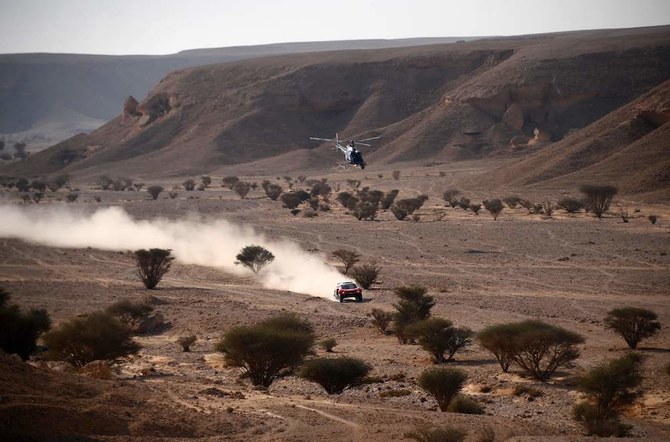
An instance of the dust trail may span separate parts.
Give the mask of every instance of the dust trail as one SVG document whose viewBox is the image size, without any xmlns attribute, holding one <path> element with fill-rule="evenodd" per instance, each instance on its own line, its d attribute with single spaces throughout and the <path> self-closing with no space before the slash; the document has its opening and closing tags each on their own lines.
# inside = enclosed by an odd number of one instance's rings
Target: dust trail
<svg viewBox="0 0 670 442">
<path fill-rule="evenodd" d="M 0 209 L 2 216 L 0 223 L 0 237 L 16 238 L 51 246 L 78 248 L 88 247 L 119 251 L 146 248 L 170 248 L 179 262 L 221 268 L 228 272 L 248 275 L 248 270 L 234 264 L 235 257 L 245 245 L 256 244 L 265 247 L 275 255 L 275 260 L 259 273 L 260 280 L 266 288 L 297 292 L 330 299 L 336 283 L 346 278 L 326 264 L 323 256 L 305 252 L 294 242 L 269 240 L 249 227 L 236 225 L 224 220 L 209 221 L 193 220 L 169 220 L 161 218 L 153 220 L 135 220 L 122 209 L 117 207 L 100 209 L 91 214 L 84 214 L 62 208 L 41 210 L 2 205 Z"/>
</svg>

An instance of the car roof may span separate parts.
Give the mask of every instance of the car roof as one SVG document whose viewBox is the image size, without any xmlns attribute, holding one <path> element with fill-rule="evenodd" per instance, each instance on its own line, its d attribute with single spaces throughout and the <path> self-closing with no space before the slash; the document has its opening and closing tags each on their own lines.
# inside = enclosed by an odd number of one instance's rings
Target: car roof
<svg viewBox="0 0 670 442">
<path fill-rule="evenodd" d="M 341 282 L 336 285 L 340 286 L 346 284 L 352 284 L 356 285 L 356 283 L 352 281 L 343 281 L 345 282 Z"/>
</svg>

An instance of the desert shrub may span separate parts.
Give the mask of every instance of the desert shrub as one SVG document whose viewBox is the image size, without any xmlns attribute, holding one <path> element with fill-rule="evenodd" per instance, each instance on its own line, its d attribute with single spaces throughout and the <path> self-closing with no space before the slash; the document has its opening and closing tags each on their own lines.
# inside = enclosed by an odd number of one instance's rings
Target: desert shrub
<svg viewBox="0 0 670 442">
<path fill-rule="evenodd" d="M 201 176 L 201 184 L 205 187 L 209 187 L 212 181 L 211 177 L 208 175 L 205 175 Z"/>
<path fill-rule="evenodd" d="M 485 413 L 482 405 L 478 402 L 470 397 L 459 394 L 454 398 L 449 402 L 448 410 L 450 412 L 465 414 L 475 414 L 479 415 Z"/>
<path fill-rule="evenodd" d="M 313 185 L 310 192 L 311 196 L 316 197 L 320 196 L 325 199 L 327 199 L 332 191 L 331 187 L 326 181 L 321 181 Z"/>
<path fill-rule="evenodd" d="M 465 431 L 452 427 L 443 427 L 421 426 L 414 429 L 414 431 L 407 433 L 403 436 L 421 442 L 462 442 L 465 438 L 467 434 Z"/>
<path fill-rule="evenodd" d="M 287 184 L 287 186 L 290 190 L 294 190 L 293 189 L 294 182 L 292 177 L 288 176 L 284 176 L 282 177 Z"/>
<path fill-rule="evenodd" d="M 502 202 L 498 199 L 494 199 L 490 200 L 483 200 L 483 204 L 486 209 L 492 216 L 495 221 L 503 210 L 503 206 Z"/>
<path fill-rule="evenodd" d="M 662 325 L 657 320 L 657 314 L 652 311 L 646 309 L 631 307 L 625 307 L 612 310 L 608 312 L 604 320 L 606 330 L 610 329 L 622 336 L 631 349 L 635 349 L 641 340 L 651 337 L 660 331 Z"/>
<path fill-rule="evenodd" d="M 649 215 L 647 218 L 650 222 L 652 225 L 656 224 L 657 220 L 658 220 L 658 216 L 654 215 Z"/>
<path fill-rule="evenodd" d="M 377 282 L 377 279 L 381 271 L 381 267 L 374 263 L 368 264 L 363 264 L 359 266 L 354 266 L 351 270 L 351 274 L 357 283 L 360 284 L 363 289 L 368 289 Z"/>
<path fill-rule="evenodd" d="M 237 181 L 233 186 L 233 190 L 241 199 L 245 199 L 245 198 L 250 191 L 251 189 L 251 184 L 247 182 L 241 181 Z"/>
<path fill-rule="evenodd" d="M 289 373 L 299 365 L 310 352 L 314 342 L 314 334 L 310 324 L 295 317 L 289 316 L 275 317 L 253 326 L 245 326 L 233 327 L 225 333 L 222 340 L 217 344 L 216 349 L 224 354 L 224 359 L 229 366 L 240 367 L 249 378 L 253 384 L 258 386 L 269 387 L 275 379 Z"/>
<path fill-rule="evenodd" d="M 44 195 L 42 192 L 35 192 L 34 194 L 33 192 L 32 198 L 33 202 L 38 203 L 41 201 Z"/>
<path fill-rule="evenodd" d="M 318 209 L 319 211 L 323 212 L 327 212 L 331 210 L 330 207 L 330 205 L 325 203 L 320 203 Z"/>
<path fill-rule="evenodd" d="M 450 203 L 454 200 L 457 195 L 460 194 L 460 190 L 456 189 L 448 189 L 443 193 L 442 197 L 445 202 Z"/>
<path fill-rule="evenodd" d="M 388 210 L 393 204 L 399 192 L 399 190 L 397 189 L 393 189 L 385 194 L 381 199 L 380 202 L 380 206 L 382 210 Z"/>
<path fill-rule="evenodd" d="M 225 187 L 230 188 L 228 189 L 232 190 L 235 184 L 239 181 L 239 177 L 235 176 L 227 176 L 222 179 L 222 186 Z"/>
<path fill-rule="evenodd" d="M 466 197 L 462 196 L 458 201 L 458 206 L 462 209 L 464 210 L 468 210 L 471 203 L 471 200 Z"/>
<path fill-rule="evenodd" d="M 281 186 L 274 184 L 268 184 L 264 189 L 266 194 L 271 200 L 275 201 L 279 198 L 282 193 L 282 189 Z"/>
<path fill-rule="evenodd" d="M 580 186 L 579 190 L 584 196 L 584 204 L 587 209 L 595 214 L 598 218 L 602 218 L 603 215 L 609 208 L 615 195 L 617 194 L 618 190 L 615 186 L 607 185 L 594 185 L 590 184 Z"/>
<path fill-rule="evenodd" d="M 512 358 L 515 363 L 527 371 L 535 378 L 542 381 L 549 379 L 558 368 L 569 366 L 579 355 L 576 345 L 583 342 L 584 338 L 578 334 L 564 329 L 560 327 L 533 320 L 527 320 L 512 325 L 513 331 L 513 339 Z"/>
<path fill-rule="evenodd" d="M 322 386 L 328 394 L 339 394 L 345 389 L 359 384 L 372 368 L 360 359 L 345 357 L 333 359 L 331 358 L 320 358 L 307 361 L 300 372 L 300 376 L 310 381 L 315 382 Z"/>
<path fill-rule="evenodd" d="M 192 191 L 195 189 L 196 183 L 194 179 L 190 178 L 189 178 L 182 183 L 183 188 L 187 191 Z"/>
<path fill-rule="evenodd" d="M 197 341 L 197 337 L 194 335 L 190 335 L 188 336 L 184 336 L 180 337 L 177 339 L 177 343 L 182 347 L 184 353 L 185 352 L 190 352 L 190 347 Z"/>
<path fill-rule="evenodd" d="M 23 360 L 27 360 L 30 355 L 36 350 L 36 343 L 39 336 L 50 328 L 51 322 L 48 313 L 43 309 L 32 309 L 25 313 L 15 304 L 9 304 L 10 296 L 8 292 L 0 288 L 0 349 L 9 354 L 18 354 Z"/>
<path fill-rule="evenodd" d="M 470 204 L 469 209 L 476 215 L 478 215 L 482 207 L 482 205 L 480 204 Z"/>
<path fill-rule="evenodd" d="M 285 207 L 292 210 L 293 209 L 297 208 L 301 202 L 300 198 L 294 193 L 285 193 L 280 196 L 281 201 Z"/>
<path fill-rule="evenodd" d="M 136 332 L 138 327 L 142 321 L 146 320 L 155 308 L 150 304 L 143 302 L 133 302 L 127 299 L 116 302 L 109 307 L 104 311 L 108 314 L 118 319 L 122 323 L 128 327 L 131 332 Z"/>
<path fill-rule="evenodd" d="M 516 330 L 515 324 L 496 324 L 485 328 L 477 334 L 477 338 L 479 345 L 493 354 L 504 372 L 508 372 L 509 367 L 513 360 L 514 349 L 513 344 L 513 340 Z"/>
<path fill-rule="evenodd" d="M 547 200 L 542 202 L 542 207 L 544 211 L 545 214 L 550 217 L 553 213 L 553 211 L 555 207 L 551 201 Z"/>
<path fill-rule="evenodd" d="M 30 185 L 31 189 L 35 190 L 38 192 L 44 193 L 46 190 L 46 184 L 44 181 L 40 180 L 33 180 Z"/>
<path fill-rule="evenodd" d="M 472 340 L 473 332 L 466 328 L 460 328 L 452 327 L 451 321 L 445 319 L 432 317 L 407 325 L 404 332 L 406 336 L 416 339 L 421 347 L 431 355 L 435 363 L 440 363 L 452 360 L 455 353 L 471 344 Z"/>
<path fill-rule="evenodd" d="M 303 202 L 309 200 L 311 197 L 311 195 L 307 192 L 303 190 L 298 190 L 293 193 L 293 194 L 299 198 L 300 202 Z"/>
<path fill-rule="evenodd" d="M 371 320 L 373 324 L 381 333 L 385 334 L 387 333 L 387 329 L 393 319 L 393 313 L 384 311 L 380 309 L 374 308 L 370 313 Z"/>
<path fill-rule="evenodd" d="M 534 204 L 532 201 L 524 199 L 523 199 L 518 203 L 521 207 L 526 208 L 529 214 L 533 213 Z"/>
<path fill-rule="evenodd" d="M 130 330 L 117 319 L 106 313 L 97 312 L 82 318 L 76 318 L 62 324 L 43 335 L 43 341 L 48 349 L 47 358 L 67 361 L 80 368 L 95 360 L 112 360 L 139 352 L 139 345 L 132 340 Z"/>
<path fill-rule="evenodd" d="M 396 170 L 392 171 L 392 177 L 394 180 L 398 180 L 399 179 L 401 174 L 400 170 Z"/>
<path fill-rule="evenodd" d="M 154 289 L 160 281 L 164 275 L 169 269 L 174 259 L 171 255 L 171 249 L 166 249 L 153 248 L 148 250 L 142 249 L 135 251 L 136 264 L 139 276 L 147 289 Z"/>
<path fill-rule="evenodd" d="M 502 198 L 502 200 L 508 207 L 513 209 L 517 207 L 517 205 L 519 205 L 522 200 L 519 196 L 513 195 L 512 195 Z"/>
<path fill-rule="evenodd" d="M 134 186 L 136 191 L 140 191 L 144 186 L 144 183 L 134 183 L 133 186 Z"/>
<path fill-rule="evenodd" d="M 66 195 L 66 201 L 70 203 L 72 203 L 76 201 L 78 199 L 79 195 L 80 194 L 72 192 Z"/>
<path fill-rule="evenodd" d="M 318 216 L 318 212 L 313 209 L 309 208 L 303 212 L 303 217 L 306 218 L 313 218 Z"/>
<path fill-rule="evenodd" d="M 301 211 L 302 210 L 295 208 L 297 209 L 294 209 L 290 210 L 290 212 L 294 217 L 298 215 Z"/>
<path fill-rule="evenodd" d="M 20 178 L 16 181 L 15 185 L 16 189 L 21 192 L 28 192 L 30 189 L 30 182 L 25 178 Z"/>
<path fill-rule="evenodd" d="M 78 370 L 79 374 L 92 378 L 96 379 L 109 380 L 113 378 L 113 372 L 108 361 L 97 360 L 88 363 L 82 367 Z"/>
<path fill-rule="evenodd" d="M 536 388 L 527 385 L 519 384 L 514 387 L 512 394 L 515 396 L 527 396 L 528 401 L 532 401 L 537 398 L 543 395 L 542 391 L 541 391 Z"/>
<path fill-rule="evenodd" d="M 581 200 L 574 198 L 570 197 L 566 197 L 561 199 L 557 202 L 557 207 L 562 209 L 569 213 L 575 213 L 579 212 L 582 208 L 582 204 Z"/>
<path fill-rule="evenodd" d="M 178 195 L 178 192 L 174 191 L 170 191 L 168 194 L 171 199 L 175 199 Z"/>
<path fill-rule="evenodd" d="M 444 412 L 448 410 L 449 405 L 453 398 L 457 396 L 463 386 L 467 376 L 464 371 L 459 369 L 445 368 L 429 368 L 421 373 L 417 381 L 420 387 L 435 398 L 441 411 Z"/>
<path fill-rule="evenodd" d="M 634 352 L 620 358 L 603 363 L 588 372 L 577 380 L 579 389 L 587 395 L 588 401 L 574 405 L 573 416 L 584 426 L 588 433 L 600 436 L 625 436 L 629 427 L 620 424 L 618 419 L 620 411 L 626 406 L 632 404 L 641 393 L 640 387 L 642 380 L 640 369 L 642 357 Z"/>
<path fill-rule="evenodd" d="M 622 208 L 620 208 L 618 214 L 621 219 L 622 219 L 623 223 L 627 223 L 629 222 L 629 218 L 630 216 L 628 211 Z"/>
<path fill-rule="evenodd" d="M 315 211 L 318 210 L 319 205 L 320 201 L 318 197 L 310 197 L 310 198 L 307 202 L 311 209 Z"/>
<path fill-rule="evenodd" d="M 370 220 L 374 220 L 378 212 L 379 207 L 378 203 L 374 203 L 367 201 L 362 200 L 357 203 L 351 211 L 352 215 L 356 217 L 359 221 L 365 219 Z"/>
<path fill-rule="evenodd" d="M 357 192 L 361 184 L 361 181 L 359 180 L 351 179 L 347 179 L 346 181 L 347 185 L 351 188 L 352 192 Z"/>
<path fill-rule="evenodd" d="M 360 255 L 353 251 L 345 249 L 338 249 L 332 252 L 332 256 L 337 259 L 341 261 L 344 266 L 343 273 L 348 274 L 349 270 L 356 264 L 360 261 Z"/>
<path fill-rule="evenodd" d="M 337 340 L 334 338 L 325 338 L 319 342 L 319 346 L 325 351 L 330 353 L 333 352 L 333 348 L 337 345 Z"/>
<path fill-rule="evenodd" d="M 156 200 L 160 194 L 161 193 L 162 193 L 164 189 L 162 186 L 158 185 L 152 185 L 147 188 L 147 191 L 153 200 Z"/>
<path fill-rule="evenodd" d="M 408 342 L 412 337 L 406 330 L 407 327 L 419 321 L 426 319 L 430 316 L 430 312 L 435 303 L 434 297 L 426 294 L 426 287 L 415 285 L 410 286 L 402 286 L 394 288 L 394 294 L 400 298 L 398 302 L 393 305 L 396 311 L 393 316 L 394 322 L 394 332 L 399 341 L 404 344 Z"/>
<path fill-rule="evenodd" d="M 348 192 L 344 191 L 337 194 L 337 201 L 345 208 L 349 210 L 353 210 L 356 205 L 360 200 Z"/>
<path fill-rule="evenodd" d="M 244 247 L 236 257 L 235 264 L 242 265 L 257 273 L 265 266 L 274 260 L 274 255 L 268 250 L 259 245 L 252 245 Z"/>
<path fill-rule="evenodd" d="M 422 206 L 425 201 L 425 199 L 421 197 L 417 197 L 415 198 L 409 198 L 400 200 L 396 202 L 391 206 L 391 210 L 395 217 L 399 220 L 404 220 L 407 216 L 412 214 Z"/>
</svg>

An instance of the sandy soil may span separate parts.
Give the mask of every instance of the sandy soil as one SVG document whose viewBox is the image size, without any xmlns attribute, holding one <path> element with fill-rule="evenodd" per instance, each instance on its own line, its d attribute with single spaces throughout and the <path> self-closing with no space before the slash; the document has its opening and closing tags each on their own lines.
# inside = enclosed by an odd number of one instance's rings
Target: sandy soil
<svg viewBox="0 0 670 442">
<path fill-rule="evenodd" d="M 138 355 L 119 362 L 117 380 L 96 380 L 3 360 L 0 421 L 14 436 L 64 438 L 75 433 L 97 440 L 161 440 L 166 437 L 209 440 L 400 440 L 418 424 L 452 425 L 469 431 L 468 440 L 481 440 L 485 428 L 494 429 L 497 440 L 578 440 L 583 430 L 571 419 L 571 407 L 578 398 L 573 377 L 605 359 L 623 355 L 627 348 L 622 339 L 604 329 L 602 319 L 610 308 L 632 305 L 654 310 L 665 327 L 658 337 L 643 342 L 645 395 L 625 416 L 635 435 L 651 440 L 670 440 L 670 377 L 663 370 L 670 361 L 670 304 L 670 208 L 622 201 L 632 214 L 629 224 L 612 215 L 599 220 L 584 214 L 568 215 L 559 210 L 551 217 L 527 214 L 525 209 L 506 209 L 496 222 L 485 211 L 478 215 L 445 207 L 439 195 L 456 181 L 451 173 L 438 174 L 438 168 L 408 168 L 396 182 L 388 171 L 330 173 L 328 181 L 346 187 L 345 180 L 356 176 L 373 189 L 401 189 L 400 198 L 424 193 L 429 196 L 417 222 L 396 220 L 390 212 L 381 213 L 377 221 L 357 221 L 332 200 L 331 210 L 311 219 L 291 216 L 286 209 L 253 191 L 245 201 L 217 186 L 203 192 L 181 192 L 177 198 L 148 201 L 146 192 L 99 192 L 83 186 L 79 201 L 66 206 L 88 211 L 106 205 L 120 205 L 137 219 L 178 218 L 193 214 L 251 225 L 273 238 L 290 238 L 309 251 L 327 252 L 344 247 L 358 251 L 366 262 L 374 260 L 382 266 L 381 283 L 365 293 L 365 303 L 340 303 L 309 295 L 265 289 L 250 276 L 231 275 L 214 268 L 176 263 L 155 291 L 147 292 L 136 277 L 132 253 L 46 247 L 12 239 L 0 239 L 0 283 L 22 307 L 46 307 L 56 323 L 103 308 L 122 298 L 140 299 L 152 294 L 156 308 L 171 325 L 159 334 L 137 337 L 143 348 Z M 493 323 L 535 318 L 576 331 L 587 337 L 575 368 L 561 373 L 546 385 L 525 378 L 517 371 L 503 375 L 492 356 L 474 344 L 449 365 L 463 368 L 469 376 L 466 392 L 485 405 L 486 415 L 478 416 L 439 413 L 434 402 L 414 382 L 423 369 L 433 366 L 426 352 L 414 345 L 400 345 L 394 337 L 380 334 L 366 316 L 372 308 L 392 309 L 394 286 L 423 283 L 437 300 L 433 313 L 476 331 Z M 255 390 L 237 369 L 226 367 L 213 347 L 228 327 L 255 322 L 281 311 L 295 312 L 311 320 L 319 336 L 337 338 L 335 354 L 362 358 L 374 367 L 372 375 L 382 379 L 329 397 L 319 386 L 291 376 L 274 383 L 268 390 Z M 544 394 L 533 401 L 511 394 L 516 384 L 530 384 Z M 463 191 L 472 201 L 514 193 L 537 200 L 549 197 L 510 191 L 479 194 Z M 175 339 L 193 333 L 199 338 L 191 353 L 182 352 Z M 382 392 L 406 389 L 410 395 L 383 398 Z M 67 205 L 52 195 L 41 205 Z M 41 415 L 40 425 L 29 425 L 27 416 Z M 661 217 L 654 226 L 645 217 L 653 212 Z M 57 424 L 63 419 L 84 423 L 69 426 Z M 17 196 L 6 195 L 6 201 L 19 205 Z M 92 201 L 93 194 L 102 196 L 102 204 Z"/>
</svg>

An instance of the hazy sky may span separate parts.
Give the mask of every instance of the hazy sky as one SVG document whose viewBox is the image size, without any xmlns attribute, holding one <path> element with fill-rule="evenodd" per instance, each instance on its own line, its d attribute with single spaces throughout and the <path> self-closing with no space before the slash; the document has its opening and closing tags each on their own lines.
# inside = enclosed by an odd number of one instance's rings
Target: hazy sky
<svg viewBox="0 0 670 442">
<path fill-rule="evenodd" d="M 670 24 L 670 0 L 363 0 L 59 0 L 0 0 L 0 53 L 31 52 L 58 52 L 112 54 L 167 54 L 186 49 L 286 42 L 361 39 L 457 36 L 513 35 L 584 29 L 631 27 Z"/>
</svg>

